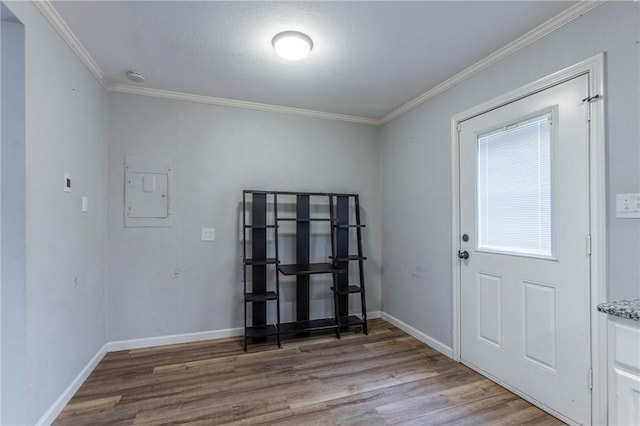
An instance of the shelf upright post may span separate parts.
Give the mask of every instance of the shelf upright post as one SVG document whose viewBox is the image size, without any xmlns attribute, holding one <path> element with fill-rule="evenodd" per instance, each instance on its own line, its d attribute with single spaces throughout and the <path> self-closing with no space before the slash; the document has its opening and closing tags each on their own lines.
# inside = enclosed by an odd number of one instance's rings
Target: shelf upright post
<svg viewBox="0 0 640 426">
<path fill-rule="evenodd" d="M 363 325 L 363 331 L 365 335 L 368 335 L 368 327 L 367 314 L 365 288 L 364 271 L 363 261 L 364 261 L 362 242 L 362 227 L 360 214 L 359 195 L 355 193 L 355 205 L 356 225 L 359 272 L 359 280 L 361 301 Z"/>
<path fill-rule="evenodd" d="M 298 194 L 296 197 L 296 264 L 309 264 L 310 238 L 310 196 L 307 194 Z M 296 280 L 296 320 L 301 321 L 310 320 L 310 314 L 309 310 L 310 296 L 309 289 L 310 279 L 309 275 L 297 275 Z"/>
<path fill-rule="evenodd" d="M 243 252 L 242 256 L 243 270 L 243 277 L 244 291 L 243 296 L 244 318 L 244 342 L 243 346 L 245 353 L 247 350 L 247 343 L 248 339 L 246 329 L 247 331 L 247 304 L 245 299 L 247 292 L 247 275 L 245 262 L 246 258 L 246 198 L 247 194 L 246 190 L 243 191 L 242 208 L 242 248 Z"/>
<path fill-rule="evenodd" d="M 334 195 L 329 193 L 330 226 L 331 230 L 331 256 L 333 267 L 337 269 L 338 263 L 336 256 L 336 226 L 337 222 L 335 214 L 334 203 Z M 334 314 L 336 325 L 336 337 L 340 340 L 340 322 L 338 290 L 338 273 L 334 270 L 332 277 L 333 287 L 332 287 L 334 302 Z"/>
<path fill-rule="evenodd" d="M 253 192 L 252 197 L 252 225 L 266 225 L 267 197 L 266 193 Z M 267 228 L 252 228 L 252 259 L 267 259 Z M 257 293 L 267 293 L 267 266 L 263 263 L 258 263 L 252 265 L 252 292 Z M 266 302 L 256 302 L 252 304 L 252 325 L 267 325 L 266 306 Z"/>
<path fill-rule="evenodd" d="M 340 225 L 349 225 L 349 196 L 344 194 L 337 195 L 336 214 L 336 222 L 334 226 L 336 227 L 336 254 L 337 266 L 345 272 L 337 276 L 337 290 L 339 294 L 338 299 L 338 311 L 345 319 L 349 317 L 349 296 L 348 292 L 349 282 L 349 228 Z"/>
<path fill-rule="evenodd" d="M 277 318 L 276 322 L 277 332 L 277 341 L 278 347 L 281 347 L 281 341 L 280 324 L 281 320 L 280 315 L 280 295 L 279 276 L 279 272 L 276 266 L 280 263 L 279 252 L 279 236 L 278 232 L 279 228 L 278 219 L 278 212 L 277 208 L 278 206 L 277 193 L 274 192 L 273 196 L 274 202 L 273 208 L 274 216 L 273 220 L 275 228 L 274 231 L 275 251 L 276 267 L 275 274 L 276 290 L 277 298 L 276 302 Z"/>
</svg>

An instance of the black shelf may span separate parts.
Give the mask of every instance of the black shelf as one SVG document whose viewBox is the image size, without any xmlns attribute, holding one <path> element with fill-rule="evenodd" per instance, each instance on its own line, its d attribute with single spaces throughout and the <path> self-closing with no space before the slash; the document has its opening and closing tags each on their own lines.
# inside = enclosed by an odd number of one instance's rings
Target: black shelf
<svg viewBox="0 0 640 426">
<path fill-rule="evenodd" d="M 306 275 L 328 273 L 340 273 L 344 270 L 335 266 L 331 263 L 312 263 L 310 264 L 287 264 L 278 266 L 278 270 L 284 275 Z"/>
<path fill-rule="evenodd" d="M 341 316 L 340 319 L 340 327 L 346 327 L 363 325 L 365 324 L 364 320 L 357 316 L 353 315 L 348 315 L 350 316 Z"/>
<path fill-rule="evenodd" d="M 263 195 L 274 194 L 274 191 L 253 190 L 252 190 L 243 190 L 243 194 L 259 195 Z"/>
<path fill-rule="evenodd" d="M 281 347 L 281 335 L 303 335 L 313 332 L 335 332 L 336 337 L 340 339 L 340 332 L 352 326 L 362 327 L 364 334 L 368 334 L 363 260 L 362 229 L 366 227 L 361 222 L 359 196 L 354 194 L 244 190 L 242 204 L 242 246 L 244 297 L 244 323 L 245 327 L 244 346 L 246 352 L 248 340 L 259 341 L 274 340 Z M 310 286 L 314 281 L 316 274 L 330 274 L 334 311 L 331 318 L 312 319 L 310 315 L 311 295 Z M 281 323 L 280 288 L 280 276 L 295 276 L 295 280 L 289 278 L 288 283 L 295 281 L 295 314 L 285 323 Z M 314 222 L 325 228 L 331 237 L 330 256 L 325 262 L 313 263 L 317 256 L 312 250 L 315 246 L 311 230 L 315 227 Z M 295 230 L 295 255 L 283 265 L 279 247 L 279 232 L 285 222 Z M 313 197 L 323 197 L 327 210 L 311 211 L 311 199 Z M 349 294 L 359 294 L 362 315 L 349 307 L 356 300 Z M 358 282 L 350 283 L 350 267 L 358 272 Z M 291 212 L 289 196 L 295 196 L 295 209 Z M 278 211 L 282 205 L 287 207 L 281 218 Z M 285 202 L 279 202 L 280 195 L 286 195 Z M 352 243 L 354 235 L 357 239 L 357 246 Z M 275 315 L 266 315 L 275 309 Z M 327 284 L 325 279 L 317 281 Z M 348 315 L 353 311 L 358 315 Z M 288 251 L 290 239 L 287 239 Z M 354 264 L 349 261 L 359 261 Z"/>
<path fill-rule="evenodd" d="M 322 319 L 305 320 L 280 324 L 280 334 L 287 334 L 304 332 L 315 331 L 330 330 L 335 329 L 337 325 L 334 319 L 330 318 L 326 318 Z"/>
<path fill-rule="evenodd" d="M 312 222 L 316 221 L 321 222 L 328 222 L 333 220 L 330 218 L 278 218 L 275 220 L 279 221 L 283 221 L 302 222 Z"/>
<path fill-rule="evenodd" d="M 279 265 L 278 224 L 272 218 L 277 217 L 277 211 L 278 203 L 277 194 L 272 192 L 244 190 L 242 198 L 242 248 L 244 299 L 244 351 L 247 351 L 248 340 L 253 339 L 263 340 L 267 337 L 274 337 L 277 344 L 281 347 L 281 342 L 278 326 L 280 321 L 279 284 L 279 273 L 272 274 L 274 268 L 269 265 Z M 268 250 L 271 240 L 267 235 L 273 235 L 273 253 Z M 275 309 L 276 313 L 274 320 L 267 312 Z"/>
<path fill-rule="evenodd" d="M 261 325 L 251 326 L 245 327 L 245 337 L 250 338 L 258 338 L 271 336 L 278 335 L 278 327 L 274 324 L 267 324 L 265 325 Z"/>
<path fill-rule="evenodd" d="M 346 273 L 340 274 L 334 274 L 333 292 L 337 310 L 336 318 L 339 324 L 337 336 L 342 329 L 353 325 L 362 326 L 364 334 L 368 334 L 366 301 L 364 275 L 364 262 L 367 258 L 363 255 L 362 232 L 365 227 L 361 220 L 359 198 L 358 194 L 350 195 L 336 195 L 331 200 L 331 206 L 332 216 L 335 220 L 332 227 L 332 252 L 329 259 L 336 265 L 344 269 Z M 354 301 L 350 294 L 359 294 L 361 317 L 347 314 L 351 311 L 350 304 Z M 350 268 L 356 269 L 358 273 L 358 285 L 350 284 Z M 355 229 L 356 243 L 355 247 L 351 247 L 352 235 L 351 229 Z M 353 267 L 350 261 L 357 261 Z M 351 215 L 355 212 L 355 218 Z"/>
<path fill-rule="evenodd" d="M 338 294 L 349 294 L 358 293 L 362 292 L 362 288 L 358 286 L 354 285 L 350 285 L 346 288 L 348 289 L 345 291 L 338 290 Z M 331 287 L 332 292 L 334 288 L 335 287 Z"/>
<path fill-rule="evenodd" d="M 364 256 L 354 255 L 350 255 L 348 256 L 341 256 L 335 257 L 331 256 L 328 258 L 333 259 L 334 259 L 338 261 L 348 261 L 365 260 L 368 258 Z"/>
<path fill-rule="evenodd" d="M 277 293 L 274 291 L 269 291 L 265 293 L 246 293 L 245 296 L 245 301 L 248 302 L 264 302 L 270 300 L 277 300 L 278 298 Z"/>
<path fill-rule="evenodd" d="M 247 265 L 262 265 L 275 264 L 279 264 L 279 262 L 277 258 L 267 258 L 265 259 L 244 259 L 244 264 Z"/>
</svg>

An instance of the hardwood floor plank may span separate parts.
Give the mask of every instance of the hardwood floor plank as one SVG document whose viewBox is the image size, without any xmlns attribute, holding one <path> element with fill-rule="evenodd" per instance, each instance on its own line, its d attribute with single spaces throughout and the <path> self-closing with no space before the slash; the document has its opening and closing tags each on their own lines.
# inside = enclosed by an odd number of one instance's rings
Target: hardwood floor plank
<svg viewBox="0 0 640 426">
<path fill-rule="evenodd" d="M 368 425 L 416 424 L 425 425 L 464 424 L 538 424 L 558 425 L 562 423 L 468 368 L 455 362 L 382 320 L 374 320 L 369 323 L 369 335 L 349 331 L 339 340 L 332 335 L 313 335 L 309 337 L 284 339 L 281 350 L 272 343 L 251 345 L 248 353 L 243 352 L 240 337 L 110 353 L 106 355 L 55 421 L 54 425 L 135 425 L 183 424 L 198 425 Z"/>
<path fill-rule="evenodd" d="M 333 381 L 329 383 L 317 381 L 311 384 L 314 390 L 313 392 L 306 392 L 303 394 L 296 393 L 289 396 L 289 401 L 291 408 L 295 408 L 319 402 L 325 402 L 349 396 L 410 382 L 428 378 L 438 374 L 427 369 L 420 371 L 403 371 L 397 369 L 391 372 L 384 372 L 381 374 L 369 374 L 359 382 L 353 379 L 348 383 L 340 384 Z"/>
<path fill-rule="evenodd" d="M 427 392 L 422 395 L 378 407 L 377 408 L 378 412 L 386 415 L 391 424 L 401 423 L 414 418 L 419 418 L 423 413 L 428 412 L 434 414 L 444 409 L 449 410 L 461 406 L 467 405 L 505 392 L 504 389 L 487 380 L 480 381 L 455 387 Z"/>
<path fill-rule="evenodd" d="M 101 398 L 80 402 L 69 403 L 59 417 L 60 419 L 64 419 L 66 417 L 71 417 L 85 414 L 89 414 L 98 412 L 102 412 L 109 409 L 113 409 L 123 396 L 119 395 L 117 396 Z"/>
<path fill-rule="evenodd" d="M 210 399 L 204 398 L 178 404 L 170 410 L 143 410 L 136 416 L 134 424 L 151 425 L 166 425 L 174 422 L 181 423 L 215 419 L 214 424 L 221 424 L 241 418 L 263 417 L 267 414 L 278 412 L 288 412 L 289 408 L 286 398 L 280 396 L 265 395 L 257 400 L 248 400 L 244 401 L 238 398 L 223 404 L 216 403 L 212 404 Z M 175 420 L 178 413 L 179 421 Z"/>
<path fill-rule="evenodd" d="M 194 361 L 190 361 L 177 364 L 173 364 L 158 366 L 153 369 L 153 374 L 158 374 L 170 372 L 172 373 L 191 370 L 201 368 L 223 368 L 228 366 L 230 368 L 235 365 L 244 363 L 249 364 L 265 362 L 271 358 L 282 359 L 289 356 L 294 356 L 300 353 L 300 349 L 292 347 L 275 352 L 267 352 L 249 353 L 242 355 L 233 355 L 216 358 L 211 358 Z"/>
<path fill-rule="evenodd" d="M 442 426 L 446 425 L 450 426 L 475 424 L 482 425 L 507 425 L 518 424 L 505 421 L 505 416 L 509 414 L 512 409 L 509 407 L 509 403 L 515 401 L 518 397 L 506 390 L 504 390 L 493 395 L 464 404 L 460 404 L 433 412 L 427 411 L 428 414 L 415 417 L 413 419 L 396 423 L 390 423 L 404 426 L 415 425 Z M 562 425 L 563 423 L 558 420 L 553 424 Z"/>
</svg>

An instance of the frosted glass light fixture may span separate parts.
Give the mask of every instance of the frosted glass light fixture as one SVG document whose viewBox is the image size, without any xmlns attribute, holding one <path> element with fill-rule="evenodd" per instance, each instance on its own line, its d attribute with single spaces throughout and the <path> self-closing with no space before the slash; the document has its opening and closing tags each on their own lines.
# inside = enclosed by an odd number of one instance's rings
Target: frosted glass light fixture
<svg viewBox="0 0 640 426">
<path fill-rule="evenodd" d="M 279 55 L 285 59 L 294 61 L 299 60 L 307 56 L 313 47 L 313 43 L 310 37 L 303 33 L 296 31 L 285 31 L 279 33 L 273 37 L 272 44 L 276 52 Z"/>
</svg>

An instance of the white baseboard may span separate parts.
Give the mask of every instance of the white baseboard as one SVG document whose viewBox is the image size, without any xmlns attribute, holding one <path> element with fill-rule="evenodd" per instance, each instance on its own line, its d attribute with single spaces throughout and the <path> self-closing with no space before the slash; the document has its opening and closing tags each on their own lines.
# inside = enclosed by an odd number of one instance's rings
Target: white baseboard
<svg viewBox="0 0 640 426">
<path fill-rule="evenodd" d="M 58 398 L 42 416 L 36 423 L 39 426 L 41 425 L 46 426 L 51 425 L 87 378 L 107 353 L 108 351 L 108 344 L 105 344 L 94 356 L 80 372 Z"/>
<path fill-rule="evenodd" d="M 411 326 L 400 320 L 384 312 L 381 312 L 381 318 L 386 321 L 431 347 L 441 353 L 450 358 L 452 358 L 453 354 L 452 348 L 433 338 Z"/>
<path fill-rule="evenodd" d="M 242 336 L 244 332 L 244 328 L 231 328 L 227 329 L 215 330 L 202 332 L 188 333 L 155 337 L 115 341 L 108 342 L 108 352 L 146 348 L 150 347 L 177 344 L 195 342 L 199 341 L 232 337 Z"/>
<path fill-rule="evenodd" d="M 114 341 L 108 343 L 108 352 L 127 350 L 139 349 L 157 346 L 186 343 L 207 340 L 241 336 L 245 333 L 243 328 L 232 328 L 228 329 L 214 330 L 211 331 L 181 334 L 155 337 Z M 367 313 L 367 319 L 376 319 L 381 318 L 381 311 L 373 311 Z"/>
<path fill-rule="evenodd" d="M 374 311 L 370 312 L 367 312 L 367 318 L 368 320 L 373 319 L 377 319 L 381 318 L 381 311 Z"/>
</svg>

